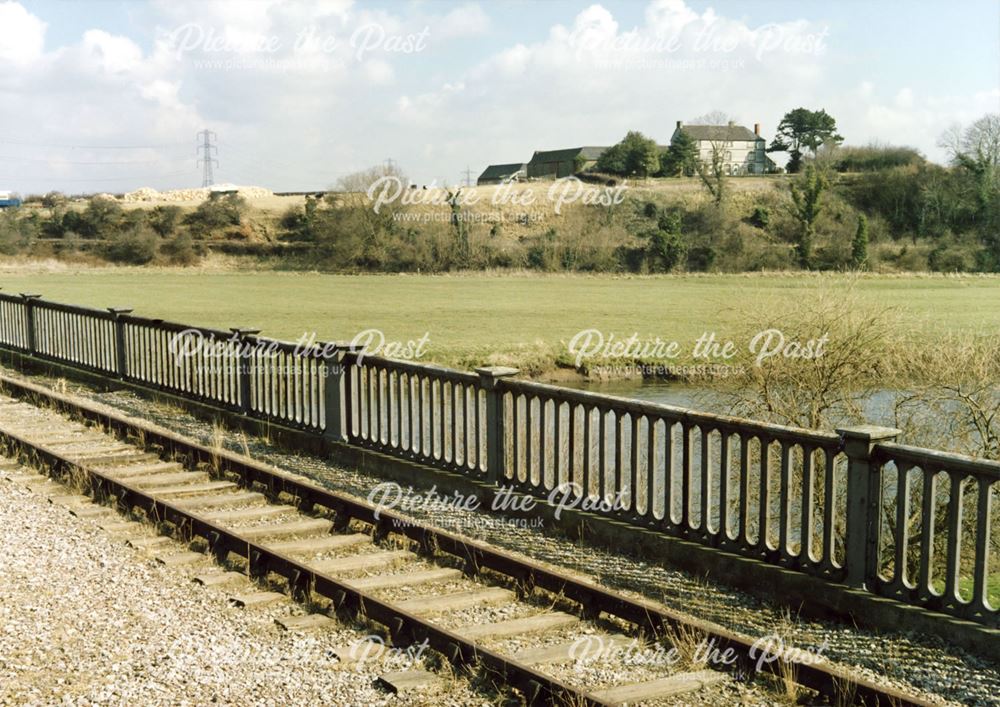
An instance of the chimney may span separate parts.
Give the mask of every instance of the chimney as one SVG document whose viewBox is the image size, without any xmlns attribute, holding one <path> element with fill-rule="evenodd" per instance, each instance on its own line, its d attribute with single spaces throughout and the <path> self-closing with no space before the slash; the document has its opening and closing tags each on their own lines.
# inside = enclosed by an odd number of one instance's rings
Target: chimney
<svg viewBox="0 0 1000 707">
<path fill-rule="evenodd" d="M 754 131 L 755 135 L 760 136 L 760 124 L 759 122 L 754 124 Z"/>
<path fill-rule="evenodd" d="M 682 122 L 681 120 L 677 120 L 676 123 L 676 129 L 680 129 L 682 126 Z"/>
<path fill-rule="evenodd" d="M 730 127 L 730 128 L 735 126 L 735 122 L 733 120 L 729 120 L 728 123 L 728 127 Z"/>
</svg>

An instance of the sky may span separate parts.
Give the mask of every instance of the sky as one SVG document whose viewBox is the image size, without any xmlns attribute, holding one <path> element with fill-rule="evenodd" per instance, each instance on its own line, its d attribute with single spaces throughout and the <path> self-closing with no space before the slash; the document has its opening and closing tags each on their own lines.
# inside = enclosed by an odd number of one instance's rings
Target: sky
<svg viewBox="0 0 1000 707">
<path fill-rule="evenodd" d="M 932 1 L 698 0 L 495 0 L 488 2 L 321 0 L 306 2 L 267 0 L 0 0 L 0 191 L 82 193 L 196 187 L 202 184 L 195 134 L 206 129 L 215 133 L 215 182 L 263 186 L 276 191 L 327 189 L 345 175 L 393 160 L 416 184 L 456 184 L 493 163 L 527 162 L 535 150 L 616 143 L 631 129 L 667 143 L 676 123 L 718 110 L 771 139 L 783 113 L 800 106 L 830 112 L 847 144 L 882 143 L 913 146 L 934 161 L 945 161 L 937 139 L 946 128 L 1000 110 L 1000 3 L 995 0 Z"/>
</svg>

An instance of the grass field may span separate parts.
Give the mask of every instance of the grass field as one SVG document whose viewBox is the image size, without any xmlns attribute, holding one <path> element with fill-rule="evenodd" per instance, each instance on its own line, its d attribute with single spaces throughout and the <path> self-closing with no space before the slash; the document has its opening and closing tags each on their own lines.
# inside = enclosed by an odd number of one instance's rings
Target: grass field
<svg viewBox="0 0 1000 707">
<path fill-rule="evenodd" d="M 854 277 L 834 275 L 730 275 L 630 277 L 570 275 L 340 275 L 297 273 L 114 269 L 51 272 L 18 270 L 8 266 L 0 275 L 0 287 L 6 292 L 37 292 L 52 300 L 98 307 L 131 306 L 140 314 L 207 326 L 260 328 L 265 335 L 296 341 L 304 332 L 315 332 L 320 339 L 349 339 L 362 329 L 377 328 L 390 340 L 416 340 L 427 332 L 430 342 L 425 360 L 464 367 L 486 362 L 519 364 L 535 372 L 547 369 L 577 331 L 590 328 L 624 337 L 632 334 L 678 341 L 686 352 L 704 331 L 715 331 L 720 339 L 734 334 L 747 307 L 762 309 L 795 300 L 816 287 L 855 289 L 866 301 L 893 308 L 901 336 L 933 338 L 951 331 L 994 332 L 1000 327 L 1000 277 L 883 276 Z"/>
</svg>

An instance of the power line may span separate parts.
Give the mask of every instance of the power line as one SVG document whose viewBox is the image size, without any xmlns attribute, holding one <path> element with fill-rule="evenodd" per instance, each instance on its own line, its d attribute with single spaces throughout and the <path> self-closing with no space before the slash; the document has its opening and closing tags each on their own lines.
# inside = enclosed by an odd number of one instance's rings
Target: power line
<svg viewBox="0 0 1000 707">
<path fill-rule="evenodd" d="M 187 143 L 172 143 L 141 145 L 81 145 L 50 143 L 41 143 L 29 141 L 23 141 L 0 139 L 0 144 L 5 144 L 35 147 L 43 147 L 63 149 L 92 149 L 125 150 L 148 149 L 161 149 L 184 146 Z"/>
<path fill-rule="evenodd" d="M 62 158 L 53 158 L 45 159 L 15 156 L 13 155 L 0 155 L 0 160 L 4 160 L 16 162 L 48 163 L 55 163 L 73 165 L 146 165 L 170 163 L 176 164 L 182 160 L 152 160 L 130 161 L 80 161 L 66 160 Z"/>
<path fill-rule="evenodd" d="M 218 160 L 212 157 L 213 150 L 217 153 L 217 148 L 211 141 L 218 138 L 215 133 L 206 129 L 197 134 L 197 137 L 202 139 L 202 143 L 198 146 L 198 150 L 202 152 L 202 157 L 198 159 L 198 163 L 203 164 L 203 187 L 209 187 L 214 184 L 213 165 L 218 166 Z"/>
<path fill-rule="evenodd" d="M 138 178 L 134 176 L 124 177 L 98 178 L 68 178 L 48 176 L 30 176 L 19 175 L 15 176 L 0 176 L 0 179 L 33 182 L 109 182 L 132 181 L 138 181 Z M 183 171 L 163 174 L 148 175 L 149 180 L 180 176 L 190 176 L 190 171 Z"/>
</svg>

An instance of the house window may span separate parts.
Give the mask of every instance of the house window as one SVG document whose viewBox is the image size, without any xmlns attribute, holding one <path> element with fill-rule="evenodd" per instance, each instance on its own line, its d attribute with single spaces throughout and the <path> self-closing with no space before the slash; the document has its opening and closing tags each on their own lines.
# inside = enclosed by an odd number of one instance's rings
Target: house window
<svg viewBox="0 0 1000 707">
<path fill-rule="evenodd" d="M 731 161 L 732 159 L 732 152 L 730 151 L 726 151 L 725 154 L 725 160 L 727 161 Z"/>
</svg>

